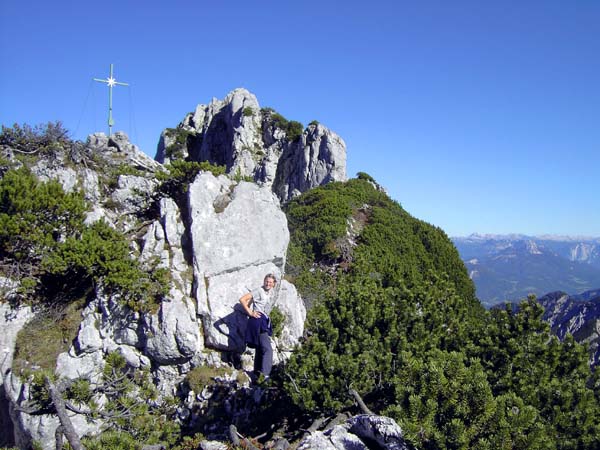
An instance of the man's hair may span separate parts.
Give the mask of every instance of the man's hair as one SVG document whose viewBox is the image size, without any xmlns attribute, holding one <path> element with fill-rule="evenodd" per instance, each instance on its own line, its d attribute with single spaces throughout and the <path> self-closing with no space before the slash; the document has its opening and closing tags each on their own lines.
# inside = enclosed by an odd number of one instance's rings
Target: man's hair
<svg viewBox="0 0 600 450">
<path fill-rule="evenodd" d="M 277 283 L 277 279 L 275 275 L 272 273 L 267 273 L 269 274 L 265 275 L 264 280 L 266 280 L 268 278 L 272 279 L 275 282 L 273 283 Z"/>
</svg>

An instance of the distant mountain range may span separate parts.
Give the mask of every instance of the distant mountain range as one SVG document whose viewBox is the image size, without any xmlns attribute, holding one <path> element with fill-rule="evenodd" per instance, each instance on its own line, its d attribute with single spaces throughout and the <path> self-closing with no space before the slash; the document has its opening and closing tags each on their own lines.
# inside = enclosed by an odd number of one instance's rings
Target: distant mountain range
<svg viewBox="0 0 600 450">
<path fill-rule="evenodd" d="M 535 237 L 515 234 L 507 235 L 484 235 L 474 234 L 467 237 L 456 237 L 452 239 L 476 286 L 478 299 L 487 307 L 506 301 L 518 301 L 533 293 L 539 297 L 549 292 L 560 291 L 576 294 L 600 288 L 600 238 L 559 236 L 543 236 Z"/>
</svg>

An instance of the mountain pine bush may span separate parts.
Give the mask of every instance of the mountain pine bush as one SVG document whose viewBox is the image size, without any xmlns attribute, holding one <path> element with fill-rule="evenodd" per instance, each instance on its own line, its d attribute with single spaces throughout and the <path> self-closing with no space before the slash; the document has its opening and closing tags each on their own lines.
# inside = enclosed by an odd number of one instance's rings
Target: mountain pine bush
<svg viewBox="0 0 600 450">
<path fill-rule="evenodd" d="M 85 213 L 88 209 L 81 192 L 65 192 L 58 181 L 41 182 L 24 166 L 18 169 L 8 170 L 0 180 L 0 253 L 3 263 L 1 270 L 4 275 L 21 281 L 21 297 L 41 303 L 51 303 L 59 299 L 75 300 L 93 286 L 102 283 L 109 292 L 117 294 L 132 308 L 142 310 L 153 307 L 165 292 L 169 281 L 167 273 L 163 270 L 144 271 L 136 260 L 131 258 L 129 244 L 125 236 L 102 221 L 89 225 L 84 224 Z"/>
<path fill-rule="evenodd" d="M 590 371 L 585 348 L 569 338 L 563 344 L 550 334 L 549 326 L 541 320 L 542 310 L 533 299 L 523 302 L 518 310 L 485 311 L 475 297 L 474 288 L 454 246 L 442 230 L 412 217 L 378 188 L 371 176 L 363 174 L 357 179 L 316 188 L 291 201 L 286 208 L 291 235 L 287 271 L 310 307 L 306 324 L 306 340 L 287 363 L 285 389 L 297 407 L 314 415 L 329 415 L 354 406 L 348 390 L 355 389 L 374 412 L 394 416 L 411 442 L 421 449 L 451 449 L 600 448 L 599 378 Z"/>
<path fill-rule="evenodd" d="M 38 278 L 40 261 L 57 249 L 62 239 L 83 229 L 84 212 L 87 208 L 80 192 L 66 193 L 57 181 L 42 183 L 25 167 L 14 170 L 8 170 L 0 180 L 0 255 L 4 263 L 4 271 L 8 276 Z"/>
</svg>

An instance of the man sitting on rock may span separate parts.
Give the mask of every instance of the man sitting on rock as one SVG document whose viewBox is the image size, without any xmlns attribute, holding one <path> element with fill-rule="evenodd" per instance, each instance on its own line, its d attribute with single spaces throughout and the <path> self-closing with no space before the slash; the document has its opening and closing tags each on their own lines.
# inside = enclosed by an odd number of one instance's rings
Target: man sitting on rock
<svg viewBox="0 0 600 450">
<path fill-rule="evenodd" d="M 265 309 L 270 306 L 276 282 L 276 277 L 272 274 L 267 274 L 264 279 L 263 286 L 248 293 L 242 296 L 239 301 L 250 318 L 246 329 L 245 340 L 247 345 L 251 348 L 255 348 L 254 375 L 256 380 L 261 380 L 261 375 L 265 381 L 269 378 L 272 367 L 272 361 L 273 353 L 269 337 L 272 335 L 272 330 L 271 321 Z"/>
</svg>

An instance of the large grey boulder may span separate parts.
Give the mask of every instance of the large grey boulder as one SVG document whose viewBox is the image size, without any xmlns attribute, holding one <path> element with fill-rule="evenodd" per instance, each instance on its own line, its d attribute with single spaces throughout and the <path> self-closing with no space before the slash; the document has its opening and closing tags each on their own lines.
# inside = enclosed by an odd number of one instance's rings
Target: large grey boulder
<svg viewBox="0 0 600 450">
<path fill-rule="evenodd" d="M 194 260 L 194 270 L 208 277 L 270 262 L 283 269 L 289 237 L 286 217 L 279 207 L 279 202 L 269 189 L 247 182 L 236 183 L 224 176 L 215 177 L 208 171 L 199 174 L 189 188 L 190 227 Z"/>
<path fill-rule="evenodd" d="M 194 354 L 202 349 L 202 340 L 199 325 L 196 319 L 194 305 L 184 297 L 175 296 L 168 301 L 163 301 L 157 314 L 145 315 L 144 333 L 146 340 L 145 353 L 152 359 L 162 365 L 183 363 L 191 358 Z"/>
<path fill-rule="evenodd" d="M 78 187 L 78 174 L 73 168 L 67 167 L 44 164 L 45 162 L 41 161 L 32 167 L 32 171 L 42 182 L 46 182 L 50 180 L 54 180 L 58 181 L 66 192 L 72 192 Z"/>
<path fill-rule="evenodd" d="M 231 447 L 221 442 L 215 441 L 202 441 L 200 445 L 200 450 L 227 450 Z"/>
<path fill-rule="evenodd" d="M 339 450 L 340 447 L 336 446 L 327 435 L 323 432 L 317 431 L 304 438 L 298 446 L 296 450 Z M 358 447 L 357 450 L 363 450 L 362 448 Z"/>
<path fill-rule="evenodd" d="M 86 168 L 84 168 L 79 174 L 81 188 L 82 188 L 85 200 L 92 204 L 96 204 L 100 202 L 102 198 L 101 187 L 98 174 L 96 171 Z"/>
<path fill-rule="evenodd" d="M 238 301 L 241 296 L 262 284 L 264 276 L 268 273 L 274 273 L 279 277 L 283 270 L 289 237 L 286 218 L 279 206 L 278 200 L 268 188 L 245 182 L 236 183 L 224 176 L 215 177 L 208 172 L 199 174 L 189 189 L 189 219 L 194 271 L 196 297 L 198 304 L 198 313 L 202 318 L 207 345 L 216 349 L 236 351 L 244 350 L 243 335 L 247 318 L 239 309 Z"/>
<path fill-rule="evenodd" d="M 160 222 L 163 228 L 165 241 L 162 247 L 168 249 L 167 254 L 169 261 L 170 272 L 173 280 L 178 289 L 184 294 L 190 294 L 192 290 L 192 284 L 193 278 L 190 274 L 190 266 L 187 260 L 184 251 L 189 251 L 189 241 L 181 212 L 175 202 L 170 198 L 164 198 L 159 201 L 160 213 Z"/>
<path fill-rule="evenodd" d="M 103 348 L 103 340 L 98 327 L 96 325 L 102 321 L 102 315 L 88 307 L 84 313 L 84 317 L 80 325 L 77 337 L 75 341 L 75 346 L 77 353 L 94 353 Z"/>
<path fill-rule="evenodd" d="M 247 267 L 206 277 L 206 285 L 205 304 L 199 304 L 199 312 L 202 316 L 206 345 L 217 349 L 238 352 L 242 352 L 245 347 L 244 338 L 248 317 L 239 304 L 239 297 L 262 285 L 265 274 L 274 273 L 278 278 L 281 270 L 271 262 L 265 264 L 251 265 Z"/>
<path fill-rule="evenodd" d="M 329 182 L 346 180 L 346 145 L 338 135 L 320 124 L 311 124 L 298 136 L 292 136 L 275 111 L 261 109 L 256 97 L 245 89 L 239 88 L 231 92 L 222 100 L 213 99 L 208 105 L 198 105 L 194 112 L 188 114 L 177 127 L 164 130 L 159 141 L 156 157 L 159 162 L 168 163 L 177 159 L 185 159 L 195 161 L 207 161 L 213 164 L 226 166 L 228 174 L 251 178 L 272 188 L 281 201 L 286 201 L 307 190 Z"/>
<path fill-rule="evenodd" d="M 369 449 L 388 450 L 408 450 L 412 448 L 404 439 L 402 431 L 396 422 L 388 417 L 363 414 L 348 419 L 345 424 L 336 426 L 323 432 L 317 431 L 304 438 L 298 446 L 298 450 L 365 450 Z"/>
<path fill-rule="evenodd" d="M 364 414 L 349 418 L 346 425 L 349 431 L 362 439 L 366 439 L 371 442 L 375 442 L 381 449 L 390 450 L 408 450 L 409 446 L 404 439 L 402 430 L 394 420 L 388 417 Z"/>
<path fill-rule="evenodd" d="M 289 236 L 286 217 L 279 207 L 279 202 L 268 187 L 246 182 L 237 183 L 224 176 L 216 177 L 207 172 L 199 174 L 189 188 L 189 224 L 193 258 L 197 312 L 202 318 L 206 346 L 217 349 L 238 352 L 244 349 L 244 336 L 247 318 L 238 301 L 241 296 L 262 285 L 264 276 L 268 273 L 273 273 L 279 278 L 283 271 Z M 271 307 L 276 304 L 287 317 L 282 346 L 290 349 L 302 334 L 306 312 L 303 303 L 293 285 L 285 281 L 278 286 Z"/>
<path fill-rule="evenodd" d="M 158 182 L 152 178 L 148 178 L 144 176 L 124 175 L 119 175 L 117 179 L 117 188 L 111 193 L 111 199 L 118 207 L 120 213 L 133 214 L 142 210 L 148 206 L 148 194 L 152 193 Z"/>
<path fill-rule="evenodd" d="M 167 269 L 172 280 L 170 297 L 189 297 L 192 293 L 192 279 L 190 265 L 187 260 L 184 251 L 188 251 L 189 241 L 181 213 L 177 205 L 172 199 L 167 197 L 162 199 L 158 202 L 160 218 L 149 224 L 140 242 L 140 255 L 139 259 L 143 266 L 149 268 L 158 268 Z"/>
<path fill-rule="evenodd" d="M 58 355 L 55 372 L 58 377 L 73 380 L 81 378 L 91 379 L 95 381 L 99 380 L 100 373 L 104 365 L 103 353 L 100 350 L 92 353 L 84 353 L 77 355 L 71 352 L 64 352 Z"/>
<path fill-rule="evenodd" d="M 369 450 L 369 447 L 357 436 L 348 431 L 347 427 L 342 425 L 338 425 L 324 432 L 318 431 L 314 432 L 302 440 L 298 447 L 298 450 Z"/>
<path fill-rule="evenodd" d="M 163 226 L 157 219 L 154 222 L 149 225 L 142 239 L 142 245 L 140 259 L 143 262 L 154 264 L 157 258 L 160 262 L 157 267 L 169 267 L 169 252 L 165 243 L 166 240 Z"/>
<path fill-rule="evenodd" d="M 276 339 L 278 349 L 286 353 L 292 350 L 298 343 L 300 338 L 303 334 L 306 315 L 306 308 L 294 285 L 286 280 L 281 280 L 277 289 L 277 295 L 274 304 L 283 314 L 285 318 L 284 326 L 281 333 L 281 336 Z"/>
<path fill-rule="evenodd" d="M 356 450 L 368 450 L 369 448 L 359 437 L 352 433 L 348 431 L 347 427 L 341 425 L 337 425 L 331 429 L 326 432 L 326 436 L 328 437 L 330 441 L 337 449 Z"/>
</svg>

